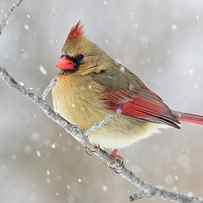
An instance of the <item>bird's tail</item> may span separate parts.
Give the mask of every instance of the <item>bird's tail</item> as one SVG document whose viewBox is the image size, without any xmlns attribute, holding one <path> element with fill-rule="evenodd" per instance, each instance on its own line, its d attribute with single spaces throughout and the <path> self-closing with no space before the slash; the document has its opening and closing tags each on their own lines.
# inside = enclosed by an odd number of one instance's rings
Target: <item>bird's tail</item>
<svg viewBox="0 0 203 203">
<path fill-rule="evenodd" d="M 178 120 L 179 121 L 181 122 L 190 124 L 203 125 L 203 116 L 198 115 L 194 114 L 185 113 L 176 111 L 173 111 L 173 114 L 175 114 Z"/>
</svg>

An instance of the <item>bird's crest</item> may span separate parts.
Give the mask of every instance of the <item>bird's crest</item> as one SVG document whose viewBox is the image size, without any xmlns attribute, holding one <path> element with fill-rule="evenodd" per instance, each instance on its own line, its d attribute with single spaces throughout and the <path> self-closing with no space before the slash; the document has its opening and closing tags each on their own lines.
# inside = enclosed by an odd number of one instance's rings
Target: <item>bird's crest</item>
<svg viewBox="0 0 203 203">
<path fill-rule="evenodd" d="M 83 29 L 83 25 L 79 22 L 81 21 L 77 22 L 77 24 L 72 27 L 70 31 L 66 40 L 67 41 L 68 40 L 77 39 L 77 38 L 82 36 L 84 32 Z"/>
</svg>

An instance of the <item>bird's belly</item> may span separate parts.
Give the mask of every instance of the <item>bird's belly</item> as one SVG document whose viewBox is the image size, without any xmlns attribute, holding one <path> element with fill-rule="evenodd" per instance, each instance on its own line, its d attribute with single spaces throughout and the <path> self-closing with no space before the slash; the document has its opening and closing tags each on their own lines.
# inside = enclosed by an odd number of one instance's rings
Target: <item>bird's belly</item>
<svg viewBox="0 0 203 203">
<path fill-rule="evenodd" d="M 122 116 L 117 116 L 119 117 L 114 117 L 112 121 L 110 122 L 105 126 L 89 134 L 89 138 L 92 143 L 97 144 L 106 148 L 116 149 L 119 148 L 123 148 L 148 137 L 154 133 L 160 132 L 157 130 L 163 126 L 147 122 L 141 121 L 132 120 Z"/>
<path fill-rule="evenodd" d="M 56 112 L 57 112 L 63 117 L 72 123 L 80 126 L 84 130 L 89 128 L 103 120 L 107 115 L 112 114 L 114 118 L 104 126 L 94 131 L 90 131 L 88 134 L 90 142 L 94 143 L 106 148 L 120 148 L 125 147 L 139 140 L 147 137 L 156 132 L 160 125 L 134 119 L 106 110 L 103 105 L 99 99 L 98 95 L 101 91 L 101 87 L 99 87 L 92 83 L 87 81 L 83 84 L 77 85 L 72 82 L 62 79 L 57 83 L 52 92 L 53 102 L 54 107 Z"/>
</svg>

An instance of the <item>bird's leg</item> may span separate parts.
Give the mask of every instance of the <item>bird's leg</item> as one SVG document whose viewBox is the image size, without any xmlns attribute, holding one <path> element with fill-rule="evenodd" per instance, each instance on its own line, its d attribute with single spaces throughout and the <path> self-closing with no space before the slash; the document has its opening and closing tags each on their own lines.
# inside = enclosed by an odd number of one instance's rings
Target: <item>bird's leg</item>
<svg viewBox="0 0 203 203">
<path fill-rule="evenodd" d="M 88 155 L 92 156 L 94 153 L 99 151 L 100 149 L 100 145 L 93 145 L 92 147 L 88 146 L 85 146 L 85 150 Z"/>
<path fill-rule="evenodd" d="M 119 154 L 119 150 L 117 149 L 113 149 L 111 153 L 111 158 L 114 159 L 122 158 Z"/>
<path fill-rule="evenodd" d="M 124 166 L 124 160 L 122 156 L 118 154 L 120 153 L 119 152 L 118 149 L 115 149 L 111 152 L 110 157 L 111 155 L 111 160 L 108 164 L 109 167 L 113 169 L 114 169 L 115 173 L 119 173 L 120 171 Z"/>
</svg>

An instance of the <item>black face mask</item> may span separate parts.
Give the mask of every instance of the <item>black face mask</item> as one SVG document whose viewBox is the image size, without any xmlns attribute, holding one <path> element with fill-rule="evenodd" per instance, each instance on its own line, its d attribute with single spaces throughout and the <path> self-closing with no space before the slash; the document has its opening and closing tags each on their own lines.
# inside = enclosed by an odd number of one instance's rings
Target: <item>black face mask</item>
<svg viewBox="0 0 203 203">
<path fill-rule="evenodd" d="M 84 55 L 80 54 L 78 55 L 74 57 L 73 56 L 73 61 L 76 65 L 77 66 L 79 67 L 84 57 Z"/>
<path fill-rule="evenodd" d="M 75 56 L 75 57 L 70 56 L 66 54 L 65 54 L 61 56 L 62 57 L 60 58 L 65 57 L 73 62 L 75 66 L 76 70 L 78 70 L 81 63 L 84 57 L 84 55 L 80 54 Z"/>
</svg>

